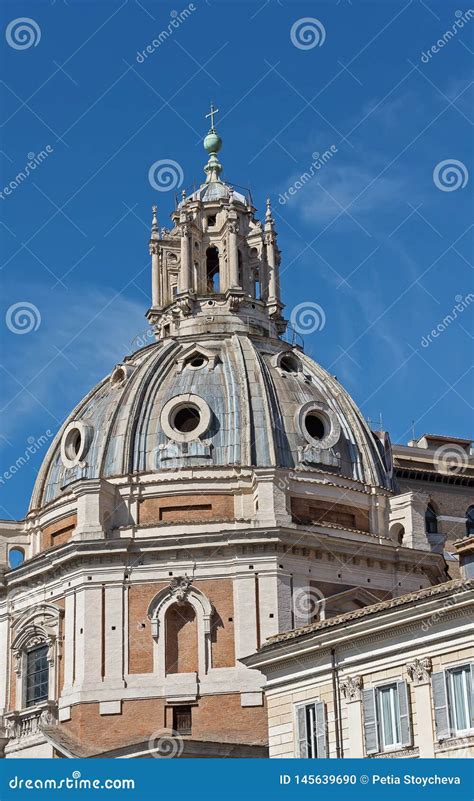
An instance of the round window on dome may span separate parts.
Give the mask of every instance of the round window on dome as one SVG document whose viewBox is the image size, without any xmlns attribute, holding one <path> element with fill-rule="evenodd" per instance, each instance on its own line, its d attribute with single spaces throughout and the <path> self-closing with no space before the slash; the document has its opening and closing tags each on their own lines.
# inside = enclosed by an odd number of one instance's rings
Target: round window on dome
<svg viewBox="0 0 474 801">
<path fill-rule="evenodd" d="M 285 354 L 280 358 L 279 363 L 280 368 L 285 372 L 290 373 L 298 373 L 301 369 L 301 362 L 296 357 L 291 354 Z"/>
<path fill-rule="evenodd" d="M 304 418 L 304 426 L 307 433 L 313 440 L 322 440 L 326 433 L 327 427 L 324 418 L 318 413 L 314 411 L 309 411 Z"/>
<path fill-rule="evenodd" d="M 161 412 L 160 419 L 161 426 L 166 436 L 171 440 L 179 442 L 188 442 L 198 439 L 209 429 L 212 414 L 209 406 L 205 400 L 194 394 L 175 396 L 165 404 Z"/>
<path fill-rule="evenodd" d="M 172 419 L 172 426 L 181 433 L 188 433 L 193 431 L 198 427 L 201 417 L 199 409 L 193 405 L 189 405 L 178 408 L 174 413 Z"/>
<path fill-rule="evenodd" d="M 195 354 L 189 358 L 185 363 L 185 367 L 193 369 L 200 369 L 208 364 L 208 359 L 204 355 L 200 354 Z"/>
<path fill-rule="evenodd" d="M 79 428 L 74 428 L 68 432 L 65 438 L 65 442 L 64 447 L 65 453 L 68 459 L 72 461 L 76 460 L 81 450 L 82 438 L 81 432 Z"/>
</svg>

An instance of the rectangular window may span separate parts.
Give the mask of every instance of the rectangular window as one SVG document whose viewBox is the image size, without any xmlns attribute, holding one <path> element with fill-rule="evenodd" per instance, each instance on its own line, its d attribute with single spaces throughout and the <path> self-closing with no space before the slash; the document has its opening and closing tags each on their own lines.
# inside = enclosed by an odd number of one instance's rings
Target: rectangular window
<svg viewBox="0 0 474 801">
<path fill-rule="evenodd" d="M 173 729 L 176 733 L 184 736 L 187 735 L 191 735 L 192 731 L 192 715 L 190 706 L 181 706 L 177 707 L 173 707 Z"/>
<path fill-rule="evenodd" d="M 325 706 L 323 702 L 311 702 L 313 703 L 298 705 L 296 709 L 297 741 L 298 745 L 297 750 L 297 755 L 301 758 L 327 758 L 326 716 L 325 711 Z"/>
<path fill-rule="evenodd" d="M 447 671 L 447 683 L 449 714 L 451 729 L 455 734 L 462 734 L 471 730 L 474 725 L 474 716 L 471 679 L 471 672 L 469 666 L 463 666 L 463 667 L 451 669 Z"/>
<path fill-rule="evenodd" d="M 406 681 L 397 681 L 389 684 L 363 690 L 364 731 L 366 755 L 370 755 L 394 749 L 410 746 L 412 741 L 408 688 Z"/>
<path fill-rule="evenodd" d="M 379 728 L 380 740 L 383 749 L 399 746 L 401 745 L 401 738 L 400 715 L 397 686 L 394 684 L 378 688 L 376 692 L 377 712 Z"/>
<path fill-rule="evenodd" d="M 48 654 L 48 645 L 42 645 L 27 652 L 26 657 L 26 707 L 33 706 L 43 701 L 48 699 L 49 669 L 47 658 Z"/>
</svg>

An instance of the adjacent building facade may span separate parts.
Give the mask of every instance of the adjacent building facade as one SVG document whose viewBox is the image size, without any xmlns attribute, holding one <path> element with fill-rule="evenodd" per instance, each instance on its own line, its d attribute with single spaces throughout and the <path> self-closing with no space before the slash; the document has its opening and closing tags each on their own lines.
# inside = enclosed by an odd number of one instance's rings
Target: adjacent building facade
<svg viewBox="0 0 474 801">
<path fill-rule="evenodd" d="M 144 756 L 266 756 L 268 737 L 263 671 L 244 660 L 272 638 L 291 629 L 354 614 L 374 603 L 382 605 L 408 593 L 428 592 L 449 579 L 443 544 L 431 535 L 426 519 L 431 496 L 422 488 L 398 487 L 388 435 L 372 431 L 351 398 L 335 378 L 304 354 L 286 325 L 280 293 L 280 254 L 270 202 L 260 221 L 250 195 L 221 180 L 220 139 L 213 125 L 203 143 L 208 154 L 203 185 L 178 199 L 169 228 L 160 228 L 155 207 L 151 227 L 152 304 L 147 314 L 157 341 L 127 356 L 72 410 L 44 458 L 24 520 L 0 522 L 0 739 L 5 757 Z"/>
<path fill-rule="evenodd" d="M 474 658 L 474 581 L 459 579 L 374 605 L 271 638 L 259 652 L 243 661 L 265 673 L 269 726 L 269 757 L 288 758 L 465 758 L 474 756 L 474 715 L 473 692 Z"/>
</svg>

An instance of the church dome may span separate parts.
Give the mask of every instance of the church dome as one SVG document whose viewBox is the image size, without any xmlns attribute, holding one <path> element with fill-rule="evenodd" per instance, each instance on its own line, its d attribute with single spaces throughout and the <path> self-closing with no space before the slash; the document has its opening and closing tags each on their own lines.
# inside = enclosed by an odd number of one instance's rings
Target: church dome
<svg viewBox="0 0 474 801">
<path fill-rule="evenodd" d="M 58 433 L 45 459 L 34 489 L 31 508 L 39 508 L 62 495 L 78 479 L 109 478 L 187 468 L 203 469 L 216 466 L 272 467 L 305 471 L 321 470 L 389 489 L 390 482 L 371 432 L 355 404 L 336 379 L 298 349 L 276 339 L 230 334 L 226 336 L 202 338 L 198 342 L 165 340 L 139 350 L 119 365 L 79 403 Z"/>
</svg>

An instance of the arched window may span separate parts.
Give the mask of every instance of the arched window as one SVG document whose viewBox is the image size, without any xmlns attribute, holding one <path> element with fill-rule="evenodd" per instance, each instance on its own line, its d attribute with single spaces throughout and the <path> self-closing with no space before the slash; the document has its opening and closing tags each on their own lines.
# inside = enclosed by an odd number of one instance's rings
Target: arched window
<svg viewBox="0 0 474 801">
<path fill-rule="evenodd" d="M 219 256 L 218 249 L 214 246 L 210 246 L 206 252 L 206 269 L 207 291 L 209 293 L 219 293 L 220 289 L 219 270 Z"/>
<path fill-rule="evenodd" d="M 8 563 L 10 568 L 14 569 L 20 566 L 24 561 L 25 557 L 25 553 L 23 549 L 19 547 L 13 547 L 9 550 L 8 557 Z"/>
<path fill-rule="evenodd" d="M 474 536 L 474 505 L 468 508 L 466 515 L 466 536 Z"/>
<path fill-rule="evenodd" d="M 197 622 L 195 610 L 190 603 L 175 603 L 167 609 L 165 617 L 165 666 L 166 674 L 198 672 L 198 643 Z"/>
<path fill-rule="evenodd" d="M 438 525 L 436 512 L 431 504 L 429 504 L 426 511 L 425 516 L 425 525 L 426 533 L 431 534 L 438 533 Z"/>
<path fill-rule="evenodd" d="M 25 695 L 26 707 L 34 706 L 48 699 L 49 679 L 48 645 L 45 643 L 36 646 L 27 650 L 25 656 Z"/>
</svg>

